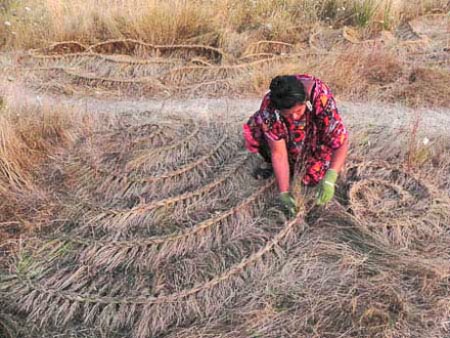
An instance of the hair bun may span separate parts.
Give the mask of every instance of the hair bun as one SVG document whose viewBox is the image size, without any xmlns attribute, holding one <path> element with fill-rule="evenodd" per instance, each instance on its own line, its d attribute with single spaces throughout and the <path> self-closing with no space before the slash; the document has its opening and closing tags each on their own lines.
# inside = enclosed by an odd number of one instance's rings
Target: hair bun
<svg viewBox="0 0 450 338">
<path fill-rule="evenodd" d="M 275 76 L 277 77 L 273 78 L 270 84 L 269 89 L 272 91 L 277 91 L 277 88 L 278 90 L 281 85 L 282 87 L 282 76 Z"/>
<path fill-rule="evenodd" d="M 271 93 L 270 92 L 272 106 L 278 109 L 285 109 L 290 108 L 296 104 L 304 101 L 306 97 L 305 91 L 303 85 L 300 80 L 297 79 L 296 76 L 290 75 L 281 75 L 273 78 L 269 86 Z"/>
</svg>

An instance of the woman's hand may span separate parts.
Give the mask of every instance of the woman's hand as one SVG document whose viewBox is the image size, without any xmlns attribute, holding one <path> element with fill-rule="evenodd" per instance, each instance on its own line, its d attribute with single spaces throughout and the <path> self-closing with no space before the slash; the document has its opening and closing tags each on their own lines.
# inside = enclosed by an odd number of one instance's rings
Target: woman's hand
<svg viewBox="0 0 450 338">
<path fill-rule="evenodd" d="M 335 191 L 335 183 L 337 179 L 339 171 L 341 170 L 345 162 L 348 150 L 348 140 L 346 140 L 341 147 L 335 150 L 333 154 L 331 164 L 323 179 L 319 182 L 318 187 L 316 198 L 316 205 L 323 205 L 327 203 L 334 197 Z"/>
<path fill-rule="evenodd" d="M 282 205 L 283 211 L 286 215 L 288 217 L 295 217 L 298 211 L 298 207 L 296 202 L 294 198 L 290 192 L 283 192 L 285 193 L 280 193 L 279 198 L 280 201 Z"/>
<path fill-rule="evenodd" d="M 316 204 L 319 205 L 323 205 L 327 203 L 333 198 L 335 191 L 335 184 L 338 175 L 336 171 L 332 169 L 329 169 L 326 174 L 324 178 L 319 182 L 316 198 Z"/>
<path fill-rule="evenodd" d="M 280 194 L 281 193 L 289 192 L 290 184 L 290 175 L 288 157 L 286 141 L 283 139 L 276 141 L 268 139 L 268 143 L 271 151 L 271 160 L 277 183 Z"/>
</svg>

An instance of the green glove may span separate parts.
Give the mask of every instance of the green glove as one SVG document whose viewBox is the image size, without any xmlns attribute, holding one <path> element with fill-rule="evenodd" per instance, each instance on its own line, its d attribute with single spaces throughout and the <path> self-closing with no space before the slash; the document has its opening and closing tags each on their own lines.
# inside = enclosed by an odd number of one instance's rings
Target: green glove
<svg viewBox="0 0 450 338">
<path fill-rule="evenodd" d="M 280 193 L 279 198 L 280 201 L 284 210 L 283 210 L 286 214 L 289 217 L 293 217 L 297 215 L 298 209 L 297 204 L 294 198 L 290 192 L 282 192 L 284 193 Z"/>
<path fill-rule="evenodd" d="M 316 204 L 319 205 L 323 205 L 329 202 L 333 197 L 335 193 L 335 184 L 338 175 L 336 171 L 332 169 L 329 169 L 326 173 L 324 178 L 320 181 L 318 185 L 318 189 L 316 197 Z"/>
</svg>

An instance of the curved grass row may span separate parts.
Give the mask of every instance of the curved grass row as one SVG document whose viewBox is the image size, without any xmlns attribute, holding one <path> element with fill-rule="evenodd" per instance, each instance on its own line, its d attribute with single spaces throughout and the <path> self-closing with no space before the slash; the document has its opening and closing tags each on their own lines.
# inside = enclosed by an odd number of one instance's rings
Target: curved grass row
<svg viewBox="0 0 450 338">
<path fill-rule="evenodd" d="M 349 201 L 349 206 L 356 217 L 372 231 L 381 235 L 390 242 L 397 245 L 410 247 L 427 238 L 432 241 L 437 236 L 448 226 L 450 219 L 449 200 L 423 178 L 419 178 L 412 172 L 407 170 L 401 166 L 395 166 L 383 161 L 369 161 L 356 166 L 349 170 L 353 175 L 350 179 L 351 185 L 348 193 Z"/>
<path fill-rule="evenodd" d="M 155 266 L 167 261 L 172 257 L 182 255 L 219 244 L 226 238 L 244 226 L 252 217 L 256 217 L 264 200 L 270 197 L 270 191 L 274 186 L 275 181 L 271 180 L 233 207 L 199 223 L 190 228 L 178 231 L 172 234 L 132 240 L 94 240 L 82 237 L 72 236 L 60 236 L 56 239 L 61 241 L 61 247 L 67 243 L 74 243 L 84 246 L 82 256 L 94 266 L 101 266 L 109 270 L 115 269 L 119 266 Z"/>
<path fill-rule="evenodd" d="M 184 290 L 180 290 L 170 294 L 152 295 L 147 294 L 125 295 L 121 294 L 120 284 L 116 287 L 108 281 L 108 277 L 100 275 L 97 289 L 90 287 L 88 293 L 81 291 L 87 287 L 84 282 L 77 283 L 78 274 L 87 272 L 87 266 L 60 282 L 57 288 L 35 282 L 29 271 L 23 270 L 18 273 L 14 280 L 10 280 L 7 285 L 8 291 L 16 297 L 20 294 L 22 308 L 26 311 L 33 310 L 33 318 L 40 316 L 43 324 L 53 320 L 66 326 L 74 317 L 81 318 L 86 323 L 96 323 L 110 330 L 115 328 L 131 326 L 135 328 L 133 337 L 144 337 L 158 332 L 176 321 L 184 321 L 184 317 L 194 318 L 217 308 L 230 301 L 236 287 L 242 284 L 247 278 L 253 279 L 263 270 L 267 272 L 276 256 L 271 251 L 281 244 L 290 234 L 294 234 L 293 229 L 300 223 L 300 215 L 291 221 L 284 224 L 283 228 L 262 246 L 259 250 L 244 258 L 238 263 L 207 281 Z M 128 320 L 123 320 L 122 314 L 127 312 L 131 314 Z M 63 289 L 71 285 L 74 290 L 70 291 Z M 213 308 L 209 302 L 214 299 Z M 61 271 L 61 276 L 66 272 Z"/>
<path fill-rule="evenodd" d="M 193 52 L 197 54 L 210 57 L 216 60 L 221 60 L 225 54 L 219 49 L 214 47 L 203 45 L 156 45 L 132 39 L 117 39 L 102 42 L 89 46 L 84 45 L 80 43 L 70 41 L 64 42 L 58 42 L 53 44 L 46 48 L 32 51 L 33 55 L 38 55 L 43 56 L 55 54 L 63 55 L 66 54 L 78 54 L 87 53 L 110 54 L 118 51 L 130 53 L 141 52 L 151 52 L 168 53 L 181 52 L 181 54 L 186 53 Z"/>
<path fill-rule="evenodd" d="M 231 180 L 235 180 L 243 176 L 242 168 L 243 169 L 250 156 L 248 155 L 238 157 L 238 161 L 231 167 L 211 182 L 195 190 L 160 200 L 147 203 L 144 202 L 133 207 L 116 209 L 114 208 L 105 208 L 97 205 L 93 205 L 88 201 L 77 201 L 82 208 L 85 218 L 88 218 L 88 222 L 78 227 L 79 230 L 84 230 L 88 233 L 92 232 L 92 227 L 96 228 L 101 224 L 103 228 L 111 230 L 125 229 L 132 227 L 158 223 L 161 219 L 174 212 L 174 207 L 182 208 L 204 199 L 214 193 L 218 196 L 230 193 L 230 188 L 227 189 L 227 183 Z M 211 204 L 214 200 L 209 201 Z"/>
</svg>

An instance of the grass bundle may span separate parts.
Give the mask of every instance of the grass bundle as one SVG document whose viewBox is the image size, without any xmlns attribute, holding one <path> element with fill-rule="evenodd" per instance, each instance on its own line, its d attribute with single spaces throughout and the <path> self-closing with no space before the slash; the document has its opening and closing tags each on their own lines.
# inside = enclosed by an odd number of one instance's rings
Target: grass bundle
<svg viewBox="0 0 450 338">
<path fill-rule="evenodd" d="M 156 224 L 160 221 L 164 220 L 169 214 L 176 214 L 181 212 L 185 208 L 190 205 L 196 206 L 201 200 L 203 207 L 208 204 L 207 196 L 226 197 L 241 182 L 248 178 L 248 173 L 242 170 L 249 158 L 241 156 L 238 160 L 223 171 L 211 182 L 195 190 L 161 200 L 141 203 L 129 208 L 118 209 L 108 208 L 93 205 L 87 201 L 83 203 L 81 211 L 84 215 L 89 214 L 89 221 L 79 227 L 79 230 L 89 234 L 92 230 L 93 225 L 104 227 L 106 229 L 118 231 L 125 231 L 139 224 Z M 214 203 L 211 199 L 210 203 Z"/>
<path fill-rule="evenodd" d="M 269 181 L 246 198 L 228 210 L 215 214 L 211 217 L 198 223 L 191 227 L 166 235 L 149 237 L 144 239 L 131 239 L 114 241 L 97 239 L 93 240 L 70 236 L 62 239 L 63 242 L 76 243 L 86 247 L 82 252 L 84 259 L 94 266 L 102 266 L 107 270 L 112 270 L 122 266 L 152 267 L 154 269 L 163 263 L 167 263 L 173 256 L 183 256 L 194 251 L 216 246 L 234 233 L 239 233 L 253 217 L 257 217 L 258 213 L 267 202 L 266 200 L 271 196 L 270 192 L 274 185 L 274 181 Z M 115 257 L 112 262 L 111 257 Z"/>
<path fill-rule="evenodd" d="M 373 231 L 381 233 L 391 242 L 404 247 L 413 247 L 418 242 L 431 241 L 442 234 L 450 220 L 450 215 L 446 206 L 447 197 L 438 190 L 424 180 L 400 167 L 394 167 L 385 162 L 369 162 L 350 169 L 349 181 L 354 180 L 349 192 L 349 206 L 356 217 L 362 220 Z"/>
<path fill-rule="evenodd" d="M 272 239 L 267 240 L 263 236 L 260 249 L 243 258 L 239 258 L 246 250 L 235 257 L 239 259 L 238 263 L 225 268 L 221 273 L 203 276 L 207 281 L 199 284 L 193 281 L 192 268 L 198 266 L 199 262 L 186 265 L 176 272 L 189 279 L 185 281 L 187 287 L 193 282 L 192 287 L 165 295 L 161 289 L 157 295 L 123 295 L 124 285 L 111 284 L 108 275 L 101 273 L 96 277 L 97 281 L 92 284 L 92 277 L 88 277 L 86 267 L 81 267 L 70 274 L 70 269 L 61 268 L 52 272 L 53 269 L 39 268 L 39 263 L 32 264 L 18 273 L 16 282 L 9 283 L 8 288 L 12 293 L 23 295 L 22 309 L 32 312 L 31 317 L 40 317 L 43 322 L 60 322 L 69 323 L 74 316 L 81 316 L 86 323 L 92 323 L 109 328 L 119 328 L 133 325 L 135 329 L 133 335 L 137 337 L 143 337 L 159 332 L 175 321 L 185 321 L 192 317 L 216 311 L 229 301 L 227 295 L 237 286 L 243 283 L 248 278 L 255 278 L 257 274 L 265 273 L 272 263 L 270 258 L 272 250 L 292 234 L 292 230 L 299 223 L 297 218 L 284 225 Z M 146 288 L 147 280 L 137 279 L 130 282 L 130 290 Z M 213 254 L 210 261 L 202 259 L 204 265 L 215 269 L 219 268 Z M 229 254 L 236 255 L 239 251 L 231 245 Z M 256 238 L 252 242 L 244 241 L 238 246 L 251 242 L 253 247 L 257 243 Z M 36 272 L 31 276 L 27 274 L 29 268 Z M 95 285 L 104 285 L 97 292 Z M 82 293 L 76 292 L 81 288 L 87 291 Z M 252 236 L 258 236 L 259 231 L 255 231 Z M 174 277 L 173 272 L 168 272 L 168 276 Z M 228 250 L 221 250 L 221 256 Z M 177 278 L 173 282 L 180 283 Z M 159 280 L 154 281 L 156 287 Z M 209 303 L 213 298 L 215 303 Z M 59 250 L 61 256 L 64 252 Z M 37 299 L 41 300 L 38 304 Z"/>
</svg>

